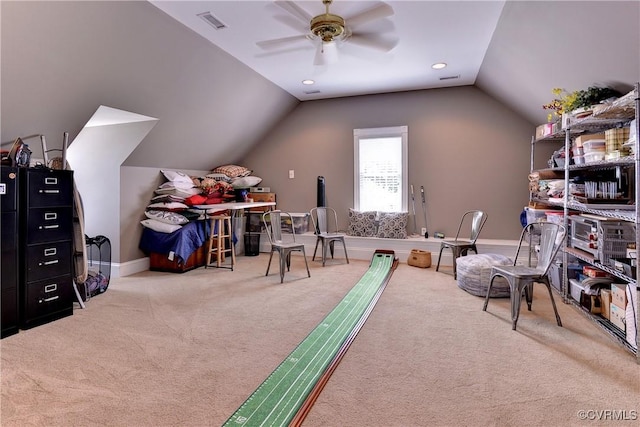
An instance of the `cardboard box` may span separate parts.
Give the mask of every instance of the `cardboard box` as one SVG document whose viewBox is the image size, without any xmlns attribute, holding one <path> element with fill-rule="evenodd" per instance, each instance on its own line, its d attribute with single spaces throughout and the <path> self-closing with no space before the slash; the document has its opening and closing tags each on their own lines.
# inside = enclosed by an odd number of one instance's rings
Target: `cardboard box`
<svg viewBox="0 0 640 427">
<path fill-rule="evenodd" d="M 613 283 L 611 285 L 611 303 L 619 307 L 624 311 L 626 307 L 627 301 L 626 294 L 626 290 L 627 284 Z"/>
<path fill-rule="evenodd" d="M 250 193 L 250 198 L 251 198 L 256 202 L 276 202 L 276 193 L 271 192 L 257 193 L 252 193 L 254 192 Z"/>
<path fill-rule="evenodd" d="M 582 292 L 580 302 L 581 306 L 585 308 L 588 311 L 593 314 L 601 314 L 602 311 L 601 306 L 601 300 L 600 296 L 594 295 L 588 295 Z"/>
<path fill-rule="evenodd" d="M 255 202 L 276 202 L 276 193 L 268 193 L 249 193 L 249 197 Z M 261 207 L 251 208 L 249 212 L 262 212 L 270 210 L 276 209 L 275 205 L 270 207 Z"/>
<path fill-rule="evenodd" d="M 584 275 L 592 278 L 603 277 L 608 277 L 609 275 L 608 273 L 603 270 L 590 266 L 584 266 L 583 269 L 583 273 Z"/>
<path fill-rule="evenodd" d="M 623 331 L 626 331 L 626 310 L 612 303 L 610 306 L 610 321 L 613 325 L 617 327 Z"/>
<path fill-rule="evenodd" d="M 608 320 L 610 320 L 610 313 L 611 295 L 611 291 L 608 289 L 601 289 L 600 297 L 601 299 L 601 313 L 600 313 L 602 317 Z"/>
<path fill-rule="evenodd" d="M 553 123 L 546 123 L 536 127 L 535 137 L 536 139 L 540 139 L 550 135 L 554 133 L 554 128 Z"/>
<path fill-rule="evenodd" d="M 575 145 L 579 147 L 581 147 L 584 143 L 585 142 L 594 139 L 598 139 L 605 140 L 605 134 L 603 133 L 600 133 L 596 134 L 587 134 L 578 136 L 575 140 Z"/>
</svg>

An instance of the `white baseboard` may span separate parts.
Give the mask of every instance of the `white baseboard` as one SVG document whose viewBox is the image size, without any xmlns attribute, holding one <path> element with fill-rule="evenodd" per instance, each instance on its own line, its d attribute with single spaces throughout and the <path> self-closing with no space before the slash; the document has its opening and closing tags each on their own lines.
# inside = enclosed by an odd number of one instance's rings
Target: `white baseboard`
<svg viewBox="0 0 640 427">
<path fill-rule="evenodd" d="M 145 257 L 123 263 L 112 264 L 112 268 L 111 273 L 112 277 L 122 277 L 149 270 L 150 266 L 150 257 Z"/>
<path fill-rule="evenodd" d="M 393 250 L 400 262 L 405 263 L 412 249 L 417 249 L 432 252 L 432 264 L 436 266 L 442 240 L 437 238 L 411 237 L 404 239 L 386 239 L 382 238 L 346 236 L 345 240 L 349 259 L 370 261 L 374 252 L 379 249 Z M 512 258 L 515 254 L 518 244 L 518 240 L 509 240 L 479 239 L 477 245 L 479 253 L 491 253 L 504 255 Z M 124 263 L 112 265 L 112 277 L 125 276 L 148 270 L 150 265 L 149 258 L 146 257 Z M 304 243 L 306 255 L 311 259 L 315 247 L 316 237 L 313 233 L 306 233 L 301 235 L 296 235 L 296 240 Z M 452 252 L 445 249 L 442 254 L 441 265 L 446 266 L 452 266 Z M 269 253 L 270 246 L 266 235 L 262 234 L 260 240 L 260 253 Z M 335 247 L 334 258 L 339 259 L 344 258 L 343 248 L 338 243 Z"/>
<path fill-rule="evenodd" d="M 417 237 L 410 237 L 406 239 L 390 239 L 370 237 L 362 237 L 346 236 L 345 240 L 349 259 L 370 260 L 376 249 L 393 250 L 401 263 L 406 261 L 412 249 L 417 249 L 432 252 L 432 264 L 437 263 L 441 242 L 445 239 Z M 512 257 L 516 254 L 518 240 L 510 240 L 478 239 L 477 244 L 479 253 L 494 253 Z M 304 243 L 307 256 L 312 257 L 317 237 L 312 233 L 306 233 L 301 235 L 296 235 L 296 240 Z M 444 250 L 442 254 L 441 265 L 452 265 L 452 254 L 450 250 Z M 266 235 L 261 235 L 260 252 L 269 252 L 270 248 Z M 344 251 L 339 243 L 335 247 L 334 258 L 344 258 Z"/>
</svg>

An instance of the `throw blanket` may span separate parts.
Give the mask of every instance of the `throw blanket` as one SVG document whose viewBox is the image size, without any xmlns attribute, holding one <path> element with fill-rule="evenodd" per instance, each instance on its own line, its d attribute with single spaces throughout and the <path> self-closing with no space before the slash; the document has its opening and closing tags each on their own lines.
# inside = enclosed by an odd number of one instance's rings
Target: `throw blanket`
<svg viewBox="0 0 640 427">
<path fill-rule="evenodd" d="M 168 254 L 173 251 L 177 259 L 178 263 L 184 263 L 189 257 L 194 252 L 204 244 L 208 239 L 210 227 L 208 221 L 193 221 L 184 225 L 178 230 L 171 233 L 163 233 L 154 231 L 146 227 L 144 227 L 140 241 L 139 248 L 146 254 L 152 253 Z"/>
</svg>

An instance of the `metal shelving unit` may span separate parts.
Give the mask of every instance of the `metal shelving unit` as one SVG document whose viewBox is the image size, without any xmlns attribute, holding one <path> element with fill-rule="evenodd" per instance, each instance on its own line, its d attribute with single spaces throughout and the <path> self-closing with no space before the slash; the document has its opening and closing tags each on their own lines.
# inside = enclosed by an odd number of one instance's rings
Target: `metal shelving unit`
<svg viewBox="0 0 640 427">
<path fill-rule="evenodd" d="M 534 167 L 534 153 L 535 143 L 544 141 L 563 142 L 567 160 L 563 168 L 550 168 L 545 170 L 564 174 L 564 197 L 562 201 L 552 202 L 544 202 L 563 208 L 564 224 L 568 230 L 568 217 L 570 211 L 582 212 L 634 223 L 636 248 L 640 248 L 640 186 L 640 137 L 636 138 L 634 155 L 608 161 L 601 161 L 578 165 L 570 165 L 568 154 L 570 152 L 572 139 L 582 133 L 590 133 L 599 132 L 628 123 L 635 118 L 635 133 L 640 136 L 640 83 L 636 83 L 633 90 L 606 107 L 596 111 L 592 116 L 568 122 L 567 128 L 539 139 L 532 139 L 531 156 L 531 171 Z M 616 167 L 634 168 L 633 190 L 635 203 L 627 209 L 598 209 L 591 205 L 586 205 L 569 200 L 569 185 L 571 173 L 582 170 L 609 170 Z M 636 356 L 636 362 L 640 365 L 640 352 L 627 341 L 625 333 L 600 316 L 592 314 L 580 306 L 579 302 L 574 301 L 569 292 L 567 272 L 568 256 L 572 255 L 580 260 L 607 272 L 634 287 L 636 292 L 636 343 L 640 343 L 640 288 L 636 279 L 627 276 L 621 272 L 597 261 L 588 253 L 569 247 L 569 236 L 567 236 L 563 253 L 562 295 L 565 302 L 571 304 L 597 326 L 610 336 L 612 340 Z M 530 194 L 530 201 L 537 201 Z"/>
</svg>

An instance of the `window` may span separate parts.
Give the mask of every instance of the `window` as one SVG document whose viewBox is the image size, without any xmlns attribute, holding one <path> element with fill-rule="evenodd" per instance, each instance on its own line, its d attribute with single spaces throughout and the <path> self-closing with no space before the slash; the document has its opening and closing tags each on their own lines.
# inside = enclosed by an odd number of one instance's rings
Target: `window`
<svg viewBox="0 0 640 427">
<path fill-rule="evenodd" d="M 403 126 L 392 127 L 361 129 L 354 129 L 354 209 L 362 211 L 372 210 L 390 212 L 406 212 L 408 201 L 408 165 L 407 161 L 408 143 L 408 126 Z"/>
</svg>

